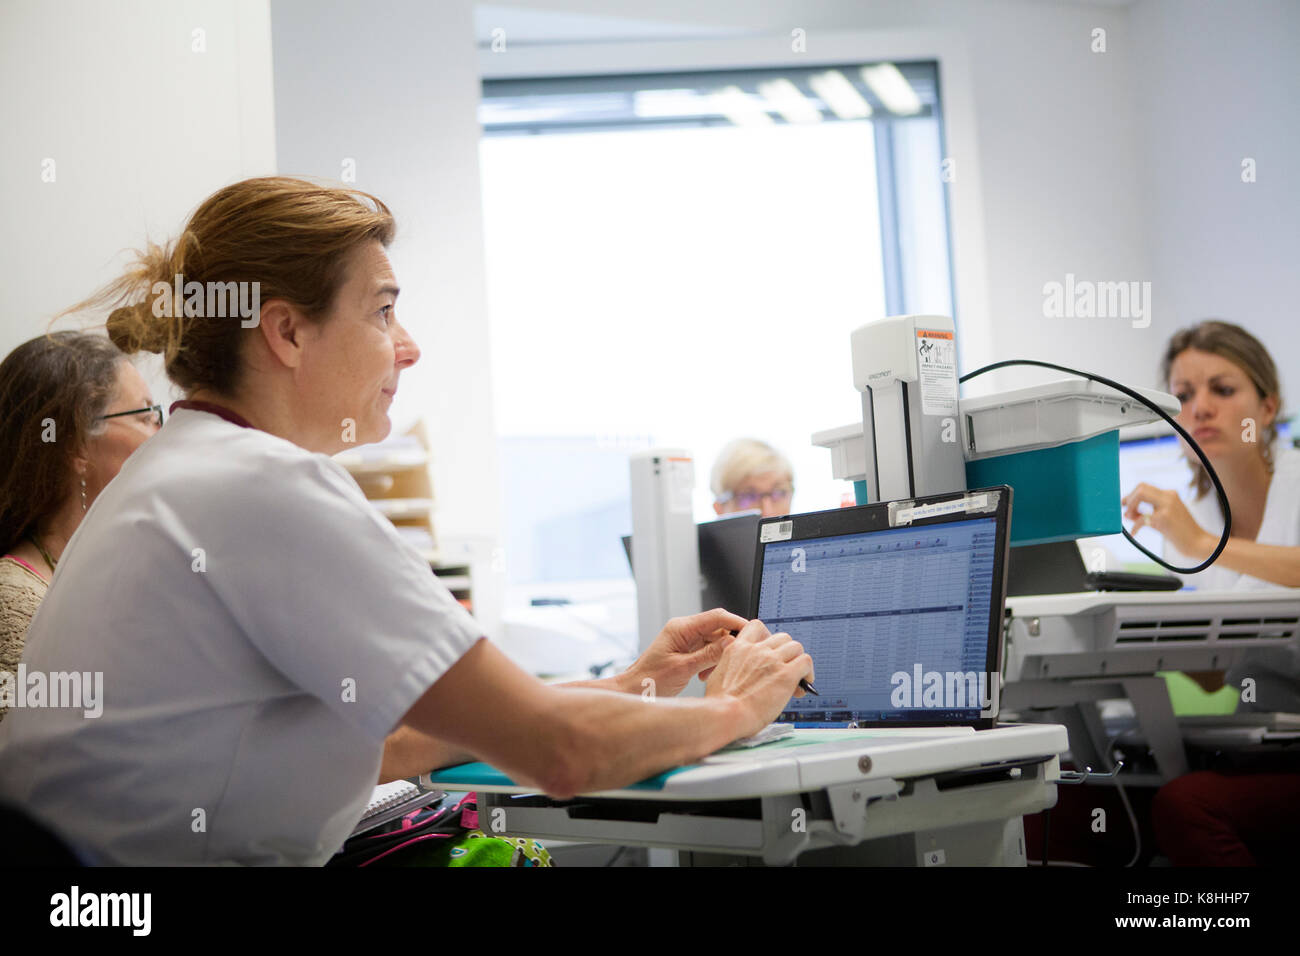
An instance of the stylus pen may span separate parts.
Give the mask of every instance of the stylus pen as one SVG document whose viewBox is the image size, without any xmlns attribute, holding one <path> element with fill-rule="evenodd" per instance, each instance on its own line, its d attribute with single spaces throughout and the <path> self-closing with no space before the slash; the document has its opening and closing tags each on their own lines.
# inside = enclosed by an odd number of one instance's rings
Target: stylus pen
<svg viewBox="0 0 1300 956">
<path fill-rule="evenodd" d="M 798 683 L 798 686 L 806 692 L 815 696 L 819 696 L 819 695 L 815 688 L 808 680 L 801 678 Z M 739 632 L 735 630 L 730 630 L 729 633 L 733 636 L 738 636 Z"/>
</svg>

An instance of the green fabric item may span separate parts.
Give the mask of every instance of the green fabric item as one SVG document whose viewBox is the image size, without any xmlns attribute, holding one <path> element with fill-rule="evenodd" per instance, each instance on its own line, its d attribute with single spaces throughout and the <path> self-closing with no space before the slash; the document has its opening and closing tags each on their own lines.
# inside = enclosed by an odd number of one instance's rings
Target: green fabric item
<svg viewBox="0 0 1300 956">
<path fill-rule="evenodd" d="M 524 839 L 491 837 L 475 829 L 458 838 L 447 840 L 427 841 L 423 850 L 417 857 L 404 860 L 403 865 L 438 867 L 501 867 L 524 866 L 553 866 L 549 853 L 536 841 Z"/>
<path fill-rule="evenodd" d="M 1157 672 L 1166 680 L 1169 690 L 1171 702 L 1175 716 L 1222 715 L 1235 713 L 1238 705 L 1238 689 L 1228 685 L 1212 693 L 1207 693 L 1193 680 L 1182 672 Z"/>
</svg>

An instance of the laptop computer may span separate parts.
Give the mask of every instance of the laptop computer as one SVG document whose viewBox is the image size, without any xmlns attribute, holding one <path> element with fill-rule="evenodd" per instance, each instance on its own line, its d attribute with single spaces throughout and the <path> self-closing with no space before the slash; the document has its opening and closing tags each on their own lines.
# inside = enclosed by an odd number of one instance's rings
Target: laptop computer
<svg viewBox="0 0 1300 956">
<path fill-rule="evenodd" d="M 769 519 L 759 520 L 749 617 L 761 617 L 774 632 L 784 630 L 803 643 L 816 661 L 818 697 L 792 699 L 783 718 L 795 724 L 794 736 L 744 750 L 726 749 L 627 787 L 594 795 L 661 801 L 734 800 L 801 792 L 844 783 L 860 786 L 873 777 L 899 779 L 1040 762 L 1067 749 L 1065 729 L 1056 724 L 991 727 L 996 717 L 1012 489 L 1001 487 Z M 892 707 L 890 678 L 915 662 L 924 670 L 981 669 L 989 676 L 990 706 L 928 707 L 923 697 L 918 707 Z M 484 764 L 469 764 L 434 772 L 425 785 L 524 794 L 535 790 Z"/>
<path fill-rule="evenodd" d="M 815 662 L 817 695 L 792 698 L 779 719 L 799 727 L 992 728 L 998 713 L 1012 488 L 1002 486 L 977 490 L 760 520 L 749 617 L 761 619 L 773 633 L 785 631 L 801 643 Z"/>
</svg>

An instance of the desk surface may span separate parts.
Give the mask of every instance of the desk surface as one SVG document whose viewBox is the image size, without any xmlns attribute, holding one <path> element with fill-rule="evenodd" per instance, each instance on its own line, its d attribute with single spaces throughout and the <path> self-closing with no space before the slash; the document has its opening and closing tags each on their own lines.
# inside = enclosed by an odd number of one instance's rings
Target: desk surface
<svg viewBox="0 0 1300 956">
<path fill-rule="evenodd" d="M 1069 748 L 1065 727 L 1051 724 L 1010 725 L 978 731 L 969 728 L 888 730 L 800 729 L 791 737 L 746 750 L 720 751 L 695 764 L 672 769 L 625 788 L 597 792 L 586 796 L 668 800 L 742 799 L 808 791 L 839 784 L 887 778 L 906 778 L 1062 754 Z M 537 793 L 536 787 L 520 786 L 500 771 L 484 763 L 470 763 L 435 771 L 421 781 L 436 788 L 508 793 Z"/>
</svg>

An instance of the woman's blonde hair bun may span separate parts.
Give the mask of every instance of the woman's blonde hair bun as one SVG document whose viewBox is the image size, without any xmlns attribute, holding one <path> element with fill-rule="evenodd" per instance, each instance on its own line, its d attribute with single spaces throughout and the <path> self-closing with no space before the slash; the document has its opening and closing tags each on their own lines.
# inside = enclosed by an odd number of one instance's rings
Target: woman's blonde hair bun
<svg viewBox="0 0 1300 956">
<path fill-rule="evenodd" d="M 165 355 L 169 361 L 178 350 L 181 338 L 183 315 L 178 315 L 173 303 L 168 303 L 166 308 L 155 308 L 157 298 L 164 294 L 170 296 L 176 267 L 171 249 L 150 241 L 144 249 L 136 252 L 134 261 L 111 287 L 112 297 L 128 302 L 111 310 L 106 321 L 106 331 L 111 341 L 125 354 L 134 354 L 141 351 Z M 153 291 L 160 282 L 169 289 L 167 293 Z"/>
</svg>

